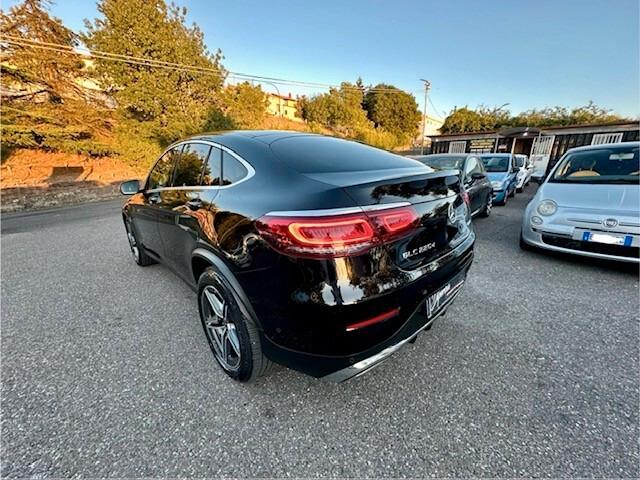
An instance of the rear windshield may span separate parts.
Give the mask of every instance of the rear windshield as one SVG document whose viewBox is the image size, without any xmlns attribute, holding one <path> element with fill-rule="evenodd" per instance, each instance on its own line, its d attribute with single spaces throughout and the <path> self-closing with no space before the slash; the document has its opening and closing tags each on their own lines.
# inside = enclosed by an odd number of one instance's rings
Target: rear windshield
<svg viewBox="0 0 640 480">
<path fill-rule="evenodd" d="M 638 183 L 640 179 L 640 171 L 639 148 L 635 146 L 626 148 L 596 149 L 569 153 L 561 162 L 550 181 L 555 182 L 578 183 Z"/>
<path fill-rule="evenodd" d="M 481 158 L 487 172 L 507 172 L 509 165 L 509 157 L 503 156 L 482 156 Z"/>
<path fill-rule="evenodd" d="M 431 167 L 441 170 L 446 169 L 460 169 L 464 161 L 465 156 L 443 156 L 432 155 L 423 157 L 419 160 Z"/>
<path fill-rule="evenodd" d="M 355 142 L 328 137 L 316 136 L 296 136 L 280 139 L 271 143 L 271 148 L 278 158 L 290 167 L 301 173 L 307 174 L 337 172 L 350 172 L 391 169 L 424 167 L 420 162 Z"/>
</svg>

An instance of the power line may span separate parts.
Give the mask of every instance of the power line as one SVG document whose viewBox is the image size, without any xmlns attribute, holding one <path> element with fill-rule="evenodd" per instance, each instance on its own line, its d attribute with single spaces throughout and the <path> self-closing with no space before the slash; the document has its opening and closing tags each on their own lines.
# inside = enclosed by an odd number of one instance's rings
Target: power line
<svg viewBox="0 0 640 480">
<path fill-rule="evenodd" d="M 446 112 L 443 110 L 438 109 L 434 104 L 432 100 L 431 96 L 429 98 L 428 97 L 429 103 L 433 108 L 435 112 L 440 114 L 440 113 L 445 117 L 447 116 Z"/>
<path fill-rule="evenodd" d="M 252 80 L 258 82 L 271 82 L 289 86 L 294 86 L 323 89 L 341 89 L 357 91 L 362 90 L 357 86 L 341 86 L 323 83 L 293 80 L 228 71 L 221 67 L 219 70 L 215 68 L 184 64 L 130 55 L 118 54 L 85 48 L 87 55 L 71 46 L 27 39 L 6 35 L 0 35 L 0 41 L 10 44 L 56 52 L 113 61 L 143 66 L 162 68 L 193 73 L 214 74 L 218 75 L 227 73 L 227 77 L 239 80 Z M 416 93 L 390 88 L 365 88 L 361 89 L 368 92 L 385 93 Z"/>
</svg>

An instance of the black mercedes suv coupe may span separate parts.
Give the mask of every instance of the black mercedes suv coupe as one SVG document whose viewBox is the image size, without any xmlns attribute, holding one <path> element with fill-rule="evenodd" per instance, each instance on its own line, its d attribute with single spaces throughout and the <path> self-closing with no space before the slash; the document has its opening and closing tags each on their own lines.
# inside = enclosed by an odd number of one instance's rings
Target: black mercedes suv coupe
<svg viewBox="0 0 640 480">
<path fill-rule="evenodd" d="M 342 381 L 366 371 L 415 338 L 445 311 L 460 290 L 472 261 L 475 236 L 471 228 L 467 199 L 461 192 L 458 171 L 436 171 L 417 161 L 354 142 L 320 135 L 274 131 L 235 131 L 194 136 L 171 145 L 156 162 L 142 186 L 136 179 L 121 184 L 121 193 L 131 195 L 121 211 L 134 260 L 142 267 L 159 261 L 180 276 L 197 292 L 202 325 L 217 364 L 236 381 L 250 381 L 260 376 L 272 361 L 316 377 Z"/>
</svg>

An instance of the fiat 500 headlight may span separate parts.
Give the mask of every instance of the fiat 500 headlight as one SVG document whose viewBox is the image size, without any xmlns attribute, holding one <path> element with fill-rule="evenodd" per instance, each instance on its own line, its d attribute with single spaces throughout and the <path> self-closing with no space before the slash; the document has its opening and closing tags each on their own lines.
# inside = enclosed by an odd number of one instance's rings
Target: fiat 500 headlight
<svg viewBox="0 0 640 480">
<path fill-rule="evenodd" d="M 544 216 L 548 216 L 552 215 L 556 212 L 558 207 L 556 203 L 552 200 L 543 200 L 537 207 L 537 211 L 540 215 Z"/>
<path fill-rule="evenodd" d="M 491 184 L 493 189 L 501 189 L 502 185 L 502 182 L 500 181 L 492 181 Z"/>
</svg>

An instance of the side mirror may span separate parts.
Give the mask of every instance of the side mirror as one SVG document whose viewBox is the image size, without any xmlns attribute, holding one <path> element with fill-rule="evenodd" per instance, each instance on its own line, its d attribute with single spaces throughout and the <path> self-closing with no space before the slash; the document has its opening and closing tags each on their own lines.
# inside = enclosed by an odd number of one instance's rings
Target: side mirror
<svg viewBox="0 0 640 480">
<path fill-rule="evenodd" d="M 140 190 L 140 184 L 138 180 L 129 180 L 120 184 L 120 193 L 124 195 L 132 195 L 138 193 Z"/>
<path fill-rule="evenodd" d="M 520 167 L 514 166 L 512 170 L 512 173 L 516 173 L 519 172 L 520 169 L 518 168 Z"/>
<path fill-rule="evenodd" d="M 487 177 L 486 176 L 486 175 L 482 173 L 476 172 L 471 175 L 471 178 L 474 180 L 481 180 Z"/>
</svg>

